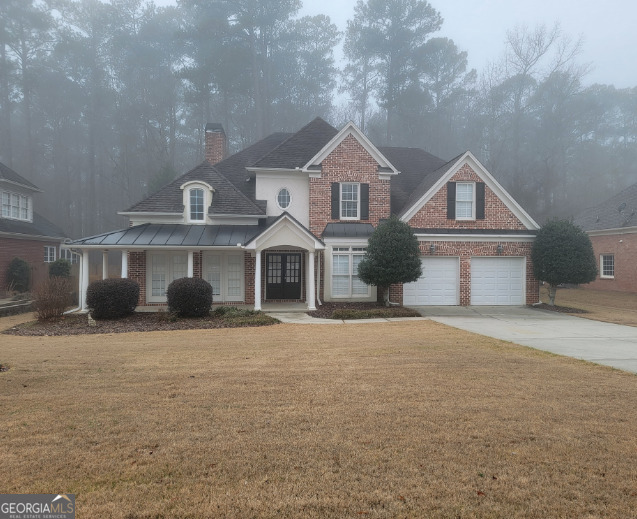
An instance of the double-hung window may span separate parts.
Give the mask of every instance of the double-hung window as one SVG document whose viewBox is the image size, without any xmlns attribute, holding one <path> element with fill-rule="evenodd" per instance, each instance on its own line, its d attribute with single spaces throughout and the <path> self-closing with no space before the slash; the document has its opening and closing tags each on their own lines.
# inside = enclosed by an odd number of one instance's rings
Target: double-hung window
<svg viewBox="0 0 637 519">
<path fill-rule="evenodd" d="M 615 277 L 614 258 L 614 254 L 602 254 L 600 257 L 600 277 L 608 279 Z"/>
<path fill-rule="evenodd" d="M 366 247 L 334 247 L 332 258 L 332 296 L 336 298 L 346 298 L 365 297 L 370 295 L 370 287 L 361 281 L 358 275 L 358 265 L 363 258 L 366 252 Z"/>
<path fill-rule="evenodd" d="M 456 184 L 456 219 L 475 219 L 474 204 L 474 183 L 464 183 L 460 182 Z"/>
<path fill-rule="evenodd" d="M 340 219 L 359 219 L 360 209 L 360 184 L 356 183 L 340 183 Z"/>
<path fill-rule="evenodd" d="M 56 261 L 56 247 L 52 246 L 44 246 L 44 262 L 47 263 L 51 263 Z"/>
<path fill-rule="evenodd" d="M 27 221 L 31 221 L 31 210 L 30 197 L 24 195 L 3 191 L 1 194 L 1 205 L 2 217 Z"/>
<path fill-rule="evenodd" d="M 204 221 L 204 190 L 201 188 L 191 188 L 190 191 L 190 221 Z"/>
</svg>

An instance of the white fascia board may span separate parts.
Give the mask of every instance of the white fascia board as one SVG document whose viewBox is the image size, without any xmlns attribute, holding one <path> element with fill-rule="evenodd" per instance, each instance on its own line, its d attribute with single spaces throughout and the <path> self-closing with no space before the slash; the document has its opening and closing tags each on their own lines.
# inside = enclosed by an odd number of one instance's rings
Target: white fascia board
<svg viewBox="0 0 637 519">
<path fill-rule="evenodd" d="M 532 242 L 535 240 L 535 236 L 526 235 L 500 234 L 486 234 L 482 235 L 478 234 L 424 234 L 414 233 L 419 241 L 423 241 L 472 242 Z"/>
<path fill-rule="evenodd" d="M 313 173 L 309 166 L 318 166 L 347 136 L 351 135 L 355 137 L 358 141 L 380 166 L 390 168 L 393 172 L 384 172 L 381 174 L 393 176 L 400 173 L 390 162 L 373 144 L 365 135 L 354 123 L 350 121 L 346 124 L 336 136 L 329 142 L 306 164 L 301 168 L 304 172 Z"/>
<path fill-rule="evenodd" d="M 41 189 L 25 185 L 21 183 L 13 181 L 6 179 L 2 178 L 4 179 L 0 179 L 0 188 L 2 183 L 6 183 L 11 185 L 13 186 L 17 186 L 23 189 L 33 192 L 44 193 Z"/>
<path fill-rule="evenodd" d="M 314 250 L 322 250 L 326 247 L 305 229 L 292 219 L 285 215 L 283 217 L 267 229 L 253 238 L 251 241 L 245 244 L 245 248 L 249 250 L 256 250 L 258 247 L 258 242 L 266 241 L 279 230 L 278 229 L 284 222 L 287 223 L 292 224 L 292 230 L 302 241 L 309 242 L 314 242 Z"/>
<path fill-rule="evenodd" d="M 368 245 L 368 239 L 364 238 L 349 238 L 341 237 L 343 238 L 336 237 L 331 238 L 327 238 L 324 240 L 326 247 L 327 245 L 334 246 L 343 246 L 347 245 L 355 247 Z"/>
<path fill-rule="evenodd" d="M 631 226 L 633 227 L 617 228 L 612 229 L 596 230 L 586 231 L 587 234 L 592 237 L 595 236 L 618 235 L 629 234 L 637 233 L 637 226 Z"/>
<path fill-rule="evenodd" d="M 497 181 L 486 169 L 470 151 L 466 151 L 455 163 L 400 219 L 401 221 L 408 222 L 465 164 L 468 164 L 473 170 L 485 183 L 517 218 L 530 230 L 537 230 L 541 227 L 534 220 Z"/>
</svg>

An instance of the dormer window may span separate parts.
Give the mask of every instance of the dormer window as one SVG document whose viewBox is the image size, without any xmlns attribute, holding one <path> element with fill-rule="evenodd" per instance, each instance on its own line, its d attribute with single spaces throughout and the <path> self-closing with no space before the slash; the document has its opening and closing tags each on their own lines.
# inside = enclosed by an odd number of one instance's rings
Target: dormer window
<svg viewBox="0 0 637 519">
<path fill-rule="evenodd" d="M 186 183 L 181 186 L 183 193 L 184 215 L 186 223 L 195 223 L 202 224 L 206 223 L 206 217 L 213 198 L 214 189 L 207 183 L 199 181 L 192 181 Z"/>
<path fill-rule="evenodd" d="M 32 221 L 32 210 L 30 198 L 31 197 L 20 194 L 6 191 L 1 191 L 1 205 L 2 217 L 6 218 L 27 221 Z"/>
<path fill-rule="evenodd" d="M 190 221 L 204 221 L 204 190 L 200 188 L 190 188 Z"/>
</svg>

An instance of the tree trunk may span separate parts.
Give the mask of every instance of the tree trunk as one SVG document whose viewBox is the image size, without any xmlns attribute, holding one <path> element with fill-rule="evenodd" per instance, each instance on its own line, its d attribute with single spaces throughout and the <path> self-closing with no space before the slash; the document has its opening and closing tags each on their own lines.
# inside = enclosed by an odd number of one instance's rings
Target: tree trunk
<svg viewBox="0 0 637 519">
<path fill-rule="evenodd" d="M 390 306 L 389 295 L 389 286 L 385 286 L 387 287 L 382 287 L 383 294 L 383 298 L 384 306 L 388 307 Z"/>
<path fill-rule="evenodd" d="M 555 306 L 555 298 L 557 287 L 557 285 L 555 285 L 549 284 L 549 303 L 547 303 L 551 306 Z"/>
</svg>

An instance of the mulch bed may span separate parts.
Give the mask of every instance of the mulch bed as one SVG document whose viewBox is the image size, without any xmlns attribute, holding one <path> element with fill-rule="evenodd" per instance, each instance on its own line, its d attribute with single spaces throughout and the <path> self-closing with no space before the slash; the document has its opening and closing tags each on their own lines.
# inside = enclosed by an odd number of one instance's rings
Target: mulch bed
<svg viewBox="0 0 637 519">
<path fill-rule="evenodd" d="M 322 306 L 317 306 L 317 310 L 308 312 L 306 313 L 312 317 L 319 318 L 332 318 L 332 315 L 335 310 L 360 310 L 362 311 L 376 309 L 384 309 L 391 313 L 391 317 L 406 317 L 405 313 L 409 313 L 408 317 L 412 317 L 412 310 L 399 306 L 387 307 L 379 305 L 376 303 L 357 302 L 347 303 L 323 302 Z"/>
<path fill-rule="evenodd" d="M 89 326 L 87 315 L 69 315 L 56 320 L 40 322 L 34 321 L 18 325 L 0 332 L 6 334 L 24 336 L 53 336 L 120 333 L 199 329 L 210 329 L 258 326 L 277 324 L 277 320 L 265 315 L 261 315 L 255 318 L 235 319 L 226 319 L 222 317 L 188 318 L 173 319 L 168 313 L 135 313 L 124 318 L 113 320 L 96 320 L 94 326 Z"/>
<path fill-rule="evenodd" d="M 553 307 L 546 303 L 542 303 L 538 305 L 528 305 L 533 308 L 552 311 L 560 313 L 579 314 L 584 314 L 589 313 L 588 311 L 576 308 L 567 307 L 554 305 Z"/>
</svg>

